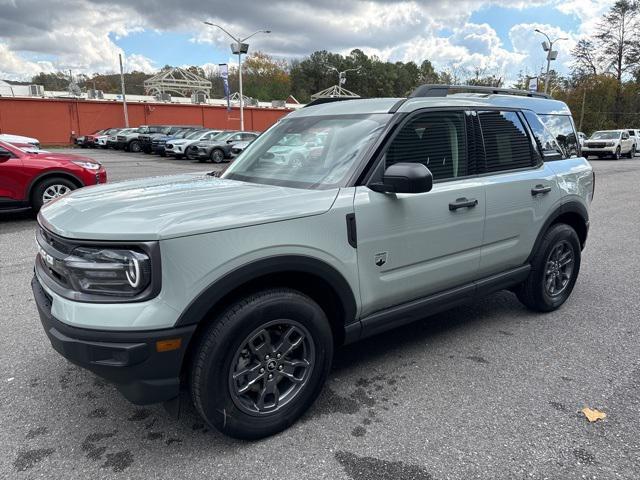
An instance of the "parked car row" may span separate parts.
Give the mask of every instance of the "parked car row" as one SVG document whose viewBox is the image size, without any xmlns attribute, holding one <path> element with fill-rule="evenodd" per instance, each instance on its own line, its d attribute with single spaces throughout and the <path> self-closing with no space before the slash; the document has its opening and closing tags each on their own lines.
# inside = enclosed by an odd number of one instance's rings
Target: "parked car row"
<svg viewBox="0 0 640 480">
<path fill-rule="evenodd" d="M 596 131 L 588 138 L 581 140 L 582 153 L 585 157 L 594 156 L 599 158 L 610 157 L 617 160 L 625 156 L 632 159 L 640 150 L 640 129 L 619 129 L 617 130 L 608 130 Z"/>
<path fill-rule="evenodd" d="M 84 148 L 107 148 L 120 149 L 135 153 L 143 152 L 149 154 L 157 154 L 163 157 L 170 155 L 178 159 L 185 158 L 202 162 L 211 161 L 215 163 L 219 163 L 230 160 L 241 153 L 248 144 L 259 135 L 255 132 L 249 132 L 208 129 L 199 126 L 179 125 L 144 125 L 136 128 L 113 128 L 101 130 L 89 135 L 79 137 L 75 140 L 77 145 Z"/>
</svg>

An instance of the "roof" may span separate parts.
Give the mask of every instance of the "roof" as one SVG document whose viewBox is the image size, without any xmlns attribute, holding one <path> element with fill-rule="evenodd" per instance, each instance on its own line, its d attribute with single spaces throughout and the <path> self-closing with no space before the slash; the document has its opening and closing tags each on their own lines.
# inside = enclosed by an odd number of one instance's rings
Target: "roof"
<svg viewBox="0 0 640 480">
<path fill-rule="evenodd" d="M 460 93 L 441 97 L 411 97 L 406 99 L 396 98 L 357 99 L 345 101 L 337 101 L 320 105 L 311 106 L 291 113 L 288 117 L 385 113 L 389 113 L 393 106 L 397 106 L 397 112 L 410 112 L 424 108 L 449 108 L 453 107 L 468 108 L 497 107 L 527 109 L 539 114 L 572 115 L 565 103 L 557 100 L 542 98 L 520 96 L 505 94 L 492 94 Z"/>
</svg>

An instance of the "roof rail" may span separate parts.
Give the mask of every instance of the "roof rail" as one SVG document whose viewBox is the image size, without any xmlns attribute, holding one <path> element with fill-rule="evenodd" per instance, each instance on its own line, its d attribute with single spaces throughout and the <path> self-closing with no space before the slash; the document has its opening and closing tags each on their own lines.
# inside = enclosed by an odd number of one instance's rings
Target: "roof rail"
<svg viewBox="0 0 640 480">
<path fill-rule="evenodd" d="M 426 84 L 416 88 L 409 97 L 445 97 L 453 90 L 462 93 L 504 94 L 508 95 L 523 96 L 541 98 L 552 98 L 545 93 L 533 92 L 524 90 L 496 87 L 480 86 L 458 85 L 448 85 Z"/>
<path fill-rule="evenodd" d="M 329 103 L 352 100 L 361 99 L 363 97 L 320 97 L 303 106 L 303 108 L 322 104 Z"/>
</svg>

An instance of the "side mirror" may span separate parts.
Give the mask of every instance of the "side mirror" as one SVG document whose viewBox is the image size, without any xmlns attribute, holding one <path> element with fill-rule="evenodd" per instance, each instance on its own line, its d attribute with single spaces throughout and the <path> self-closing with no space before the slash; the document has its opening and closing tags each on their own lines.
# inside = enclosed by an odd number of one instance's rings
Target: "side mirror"
<svg viewBox="0 0 640 480">
<path fill-rule="evenodd" d="M 12 158 L 12 155 L 8 152 L 0 152 L 0 162 L 4 162 L 7 161 Z"/>
<path fill-rule="evenodd" d="M 382 183 L 369 184 L 369 188 L 374 191 L 381 193 L 422 193 L 430 191 L 433 185 L 433 176 L 429 169 L 424 165 L 420 163 L 397 163 L 388 167 L 384 173 Z"/>
</svg>

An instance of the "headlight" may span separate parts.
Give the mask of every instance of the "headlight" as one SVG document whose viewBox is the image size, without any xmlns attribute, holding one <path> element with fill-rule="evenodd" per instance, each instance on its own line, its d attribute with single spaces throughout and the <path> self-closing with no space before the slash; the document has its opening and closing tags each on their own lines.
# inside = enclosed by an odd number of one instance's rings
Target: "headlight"
<svg viewBox="0 0 640 480">
<path fill-rule="evenodd" d="M 69 280 L 73 285 L 75 290 L 86 294 L 126 297 L 133 297 L 143 292 L 151 284 L 151 262 L 149 256 L 144 252 L 135 250 L 78 247 L 62 262 L 69 275 Z"/>
<path fill-rule="evenodd" d="M 615 142 L 610 141 L 612 142 L 607 142 L 606 145 L 610 147 L 615 146 Z"/>
<path fill-rule="evenodd" d="M 101 165 L 98 163 L 86 161 L 73 161 L 74 164 L 79 166 L 88 170 L 95 171 L 99 169 Z"/>
</svg>

